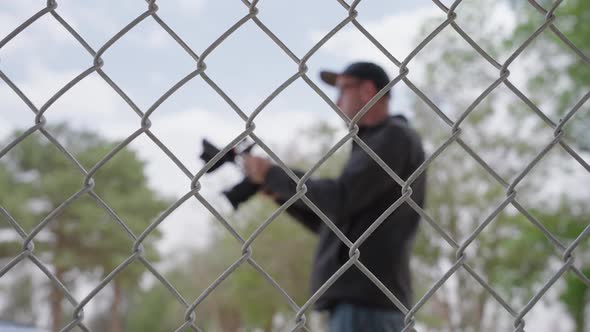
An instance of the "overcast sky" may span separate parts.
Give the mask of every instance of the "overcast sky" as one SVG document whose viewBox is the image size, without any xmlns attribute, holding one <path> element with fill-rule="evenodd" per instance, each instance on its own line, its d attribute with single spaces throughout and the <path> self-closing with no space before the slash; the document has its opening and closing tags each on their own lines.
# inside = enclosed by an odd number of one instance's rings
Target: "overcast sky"
<svg viewBox="0 0 590 332">
<path fill-rule="evenodd" d="M 92 66 L 93 58 L 51 15 L 45 15 L 0 50 L 0 69 L 39 107 L 74 77 Z M 149 16 L 118 41 L 103 54 L 104 70 L 144 112 L 168 89 L 196 68 L 195 61 Z M 298 71 L 298 65 L 252 22 L 247 22 L 205 58 L 206 74 L 248 115 L 282 83 Z M 195 77 L 164 102 L 151 116 L 152 132 L 195 174 L 203 164 L 198 159 L 201 138 L 206 137 L 221 146 L 228 143 L 244 129 L 244 122 L 201 77 Z M 71 89 L 51 106 L 45 115 L 49 125 L 66 121 L 76 128 L 87 128 L 113 139 L 123 139 L 140 128 L 140 119 L 97 73 L 93 73 Z M 297 57 L 301 58 L 327 33 L 347 16 L 347 11 L 336 1 L 298 0 L 262 0 L 259 4 L 259 19 L 280 38 Z M 358 8 L 360 23 L 371 33 L 399 60 L 403 60 L 425 35 L 419 33 L 422 24 L 428 17 L 443 22 L 447 16 L 429 0 L 362 1 Z M 300 78 L 292 84 L 268 105 L 255 121 L 258 135 L 281 155 L 281 148 L 296 138 L 297 132 L 321 120 L 340 125 L 341 121 L 331 108 Z M 158 15 L 199 55 L 224 32 L 249 12 L 241 1 L 183 0 L 158 1 Z M 147 6 L 143 0 L 112 0 L 92 1 L 60 0 L 57 11 L 96 51 L 127 24 L 146 10 Z M 382 64 L 393 78 L 399 71 L 354 26 L 348 25 L 308 60 L 308 75 L 332 99 L 335 91 L 319 81 L 318 72 L 322 69 L 342 70 L 350 61 L 369 60 Z M 160 225 L 165 236 L 160 249 L 171 254 L 180 248 L 203 244 L 207 238 L 211 215 L 193 198 L 185 203 Z M 178 198 L 190 190 L 190 181 L 158 147 L 144 135 L 130 144 L 148 163 L 147 171 L 151 185 L 157 192 Z M 4 139 L 15 129 L 29 128 L 34 122 L 34 115 L 4 82 L 0 82 L 0 139 Z M 33 14 L 43 8 L 45 0 L 20 0 L 0 2 L 0 39 Z M 217 195 L 221 188 L 239 180 L 240 174 L 236 168 L 227 167 L 203 179 L 203 193 L 222 210 L 230 207 Z M 392 113 L 401 112 L 411 117 L 409 90 L 400 85 L 395 87 Z M 526 320 L 529 330 L 544 331 L 534 320 Z"/>
</svg>

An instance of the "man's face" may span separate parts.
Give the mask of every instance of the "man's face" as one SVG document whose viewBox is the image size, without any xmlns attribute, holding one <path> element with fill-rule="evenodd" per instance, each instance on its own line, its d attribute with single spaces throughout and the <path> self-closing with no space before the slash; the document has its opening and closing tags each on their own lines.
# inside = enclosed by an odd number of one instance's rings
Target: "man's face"
<svg viewBox="0 0 590 332">
<path fill-rule="evenodd" d="M 351 119 L 355 116 L 366 103 L 365 99 L 361 90 L 362 81 L 356 78 L 349 76 L 339 76 L 336 81 L 336 86 L 339 92 L 336 102 L 337 106 L 342 110 L 345 115 Z"/>
</svg>

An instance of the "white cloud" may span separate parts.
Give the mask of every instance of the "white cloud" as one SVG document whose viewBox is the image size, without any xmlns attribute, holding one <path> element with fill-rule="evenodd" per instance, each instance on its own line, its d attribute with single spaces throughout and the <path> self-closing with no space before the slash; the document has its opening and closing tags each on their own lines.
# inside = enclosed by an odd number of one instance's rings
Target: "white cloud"
<svg viewBox="0 0 590 332">
<path fill-rule="evenodd" d="M 152 48 L 164 48 L 170 45 L 173 40 L 169 34 L 162 28 L 159 25 L 155 30 L 151 31 L 149 35 L 144 39 L 147 45 Z"/>
<path fill-rule="evenodd" d="M 160 25 L 150 18 L 148 18 L 141 23 L 134 29 L 126 34 L 124 38 L 127 42 L 131 42 L 134 48 L 145 50 L 161 49 L 162 50 L 172 47 L 180 48 L 169 34 Z"/>
<path fill-rule="evenodd" d="M 191 14 L 195 14 L 195 12 L 200 11 L 203 7 L 205 3 L 204 0 L 178 0 L 174 1 L 171 1 L 172 5 L 175 1 L 179 10 L 185 11 L 192 12 Z"/>
<path fill-rule="evenodd" d="M 18 27 L 19 23 L 16 18 L 15 18 L 7 13 L 1 12 L 0 15 L 0 35 L 3 38 L 13 30 Z"/>
<path fill-rule="evenodd" d="M 417 46 L 417 35 L 425 21 L 431 18 L 439 18 L 444 21 L 444 15 L 436 6 L 430 6 L 408 11 L 393 15 L 385 16 L 379 20 L 366 23 L 361 22 L 362 26 L 368 31 L 394 56 L 401 61 Z M 384 61 L 384 56 L 356 27 L 349 25 L 348 27 L 340 31 L 323 46 L 321 50 L 335 56 L 343 57 L 349 59 L 365 59 L 377 62 L 394 72 L 398 69 L 388 61 Z M 312 32 L 311 37 L 315 43 L 323 37 L 323 33 L 317 32 Z"/>
<path fill-rule="evenodd" d="M 2 49 L 0 55 L 4 57 L 28 54 L 54 49 L 75 41 L 73 37 L 50 14 L 45 14 L 11 39 Z M 28 17 L 21 20 L 17 19 L 14 15 L 8 14 L 0 13 L 0 38 L 3 38 L 10 33 L 26 20 Z"/>
<path fill-rule="evenodd" d="M 9 133 L 11 129 L 11 128 L 3 118 L 1 122 L 0 120 L 0 140 L 4 139 Z"/>
<path fill-rule="evenodd" d="M 147 9 L 147 4 L 140 2 L 120 5 L 118 1 L 107 2 L 97 6 L 93 4 L 81 4 L 75 1 L 60 1 L 56 12 L 86 40 L 96 50 L 142 12 Z M 28 54 L 42 50 L 53 51 L 57 50 L 56 46 L 66 44 L 77 43 L 67 30 L 48 12 L 11 40 L 2 50 L 0 55 L 5 56 L 9 55 Z M 12 4 L 0 12 L 0 39 L 8 34 L 36 12 L 44 8 L 44 4 L 34 1 L 19 1 Z M 149 17 L 139 25 L 150 24 L 146 35 L 135 36 L 134 42 L 144 47 L 161 49 L 170 46 L 172 39 L 154 20 Z M 172 0 L 157 5 L 163 7 L 162 11 L 175 15 L 183 14 L 195 16 L 205 4 L 204 0 Z M 113 12 L 114 8 L 109 9 L 109 5 L 119 7 L 117 11 Z"/>
<path fill-rule="evenodd" d="M 447 15 L 435 5 L 431 3 L 412 10 L 386 15 L 377 20 L 360 22 L 367 31 L 397 59 L 401 62 L 440 24 L 446 20 Z M 341 58 L 348 62 L 361 60 L 372 61 L 382 66 L 393 78 L 399 74 L 399 68 L 394 64 L 364 35 L 350 23 L 346 28 L 340 31 L 323 46 L 318 52 L 322 52 L 333 58 Z M 512 9 L 507 4 L 484 1 L 485 6 L 492 11 L 486 17 L 486 23 L 482 25 L 480 31 L 465 31 L 478 42 L 482 38 L 504 38 L 514 29 L 516 22 L 516 17 Z M 426 67 L 420 58 L 429 52 L 438 51 L 434 46 L 440 35 L 432 40 L 410 62 L 408 66 L 410 70 L 409 76 L 410 80 L 419 86 L 426 76 Z M 401 98 L 394 98 L 397 108 L 401 107 L 402 113 L 411 117 L 412 113 L 402 112 L 412 105 L 408 103 L 408 97 L 415 94 L 403 84 L 397 84 L 394 89 L 400 89 L 401 94 L 394 94 Z M 324 32 L 311 32 L 311 38 L 315 43 L 324 36 Z M 456 21 L 461 27 L 463 17 L 470 17 L 468 13 L 461 15 L 462 8 L 460 6 L 457 10 L 459 15 Z M 458 38 L 462 38 L 448 25 L 441 34 L 453 34 Z M 514 70 L 511 78 L 513 81 L 523 76 L 521 71 Z M 473 93 L 478 95 L 482 92 L 474 89 Z M 499 50 L 485 50 L 489 52 Z M 468 47 L 467 42 L 462 42 Z"/>
</svg>

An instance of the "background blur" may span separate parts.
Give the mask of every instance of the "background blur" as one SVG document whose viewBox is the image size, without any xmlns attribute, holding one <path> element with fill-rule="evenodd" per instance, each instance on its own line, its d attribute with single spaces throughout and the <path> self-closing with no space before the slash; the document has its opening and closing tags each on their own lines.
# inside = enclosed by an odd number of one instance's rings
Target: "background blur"
<svg viewBox="0 0 590 332">
<path fill-rule="evenodd" d="M 556 9 L 554 25 L 586 56 L 586 61 L 546 29 L 510 65 L 510 82 L 526 95 L 551 122 L 557 123 L 577 104 L 582 106 L 563 128 L 565 140 L 581 157 L 581 163 L 557 144 L 516 187 L 519 203 L 567 248 L 589 224 L 590 102 L 586 102 L 590 92 L 590 1 L 566 0 Z M 0 158 L 0 231 L 0 267 L 22 252 L 22 239 L 8 221 L 10 215 L 27 233 L 83 185 L 83 175 L 38 130 Z M 35 237 L 35 254 L 80 301 L 132 253 L 132 243 L 118 224 L 93 199 L 82 197 L 69 206 Z M 147 257 L 190 304 L 241 255 L 241 246 L 201 202 L 191 197 L 170 214 L 144 242 Z M 509 204 L 466 250 L 467 262 L 514 308 L 519 312 L 561 267 L 563 252 L 519 211 Z M 137 235 L 190 189 L 191 181 L 147 135 L 140 135 L 97 172 L 95 191 Z M 88 170 L 140 127 L 141 117 L 94 71 L 48 107 L 46 128 Z M 461 125 L 461 139 L 510 184 L 553 139 L 554 128 L 502 83 L 477 105 Z M 0 69 L 38 108 L 94 62 L 92 56 L 48 13 L 0 48 Z M 256 133 L 288 165 L 307 170 L 347 133 L 343 120 L 301 79 L 297 79 L 265 107 L 256 119 Z M 160 96 L 197 67 L 193 59 L 149 16 L 103 53 L 104 71 L 144 113 Z M 245 121 L 198 75 L 166 99 L 151 116 L 151 131 L 195 175 L 204 164 L 198 158 L 203 137 L 223 148 L 244 130 Z M 205 61 L 207 74 L 247 116 L 271 94 L 299 68 L 253 21 L 248 21 L 212 51 Z M 462 243 L 506 197 L 506 189 L 455 142 L 429 166 L 428 214 L 457 242 Z M 410 60 L 408 79 L 445 113 L 454 122 L 501 74 L 449 25 Z M 139 262 L 132 263 L 84 306 L 84 322 L 95 331 L 173 331 L 183 324 L 185 307 Z M 295 314 L 283 297 L 250 266 L 244 263 L 204 300 L 196 310 L 197 324 L 206 331 L 283 331 L 293 324 Z M 460 268 L 418 312 L 416 328 L 420 331 L 512 331 L 514 318 L 475 280 Z M 456 23 L 485 51 L 502 65 L 546 19 L 527 1 L 465 0 L 458 5 Z M 36 265 L 25 259 L 0 277 L 0 321 L 38 327 L 41 332 L 63 327 L 73 320 L 74 308 Z M 448 15 L 433 2 L 424 0 L 405 1 L 365 0 L 358 5 L 358 22 L 398 60 L 404 60 Z M 283 213 L 253 244 L 253 258 L 302 306 L 309 297 L 307 280 L 315 238 Z M 349 14 L 338 1 L 264 0 L 257 5 L 259 18 L 299 59 Z M 169 0 L 157 2 L 159 15 L 198 55 L 249 11 L 241 1 Z M 590 289 L 570 272 L 565 272 L 524 318 L 529 331 L 590 331 Z M 145 1 L 87 1 L 60 0 L 56 10 L 96 51 L 147 8 Z M 320 69 L 342 70 L 350 61 L 371 60 L 385 67 L 393 80 L 400 69 L 350 23 L 309 58 L 307 75 L 332 99 L 336 91 L 319 81 Z M 231 164 L 201 178 L 202 194 L 245 239 L 278 207 L 258 196 L 235 213 L 220 193 L 241 179 L 240 168 Z M 416 302 L 456 263 L 455 251 L 424 221 L 417 239 L 412 263 Z M 402 81 L 393 87 L 393 112 L 406 115 L 423 136 L 429 156 L 451 136 L 451 128 Z M 3 79 L 0 83 L 0 150 L 35 123 L 35 115 Z M 44 7 L 45 0 L 1 1 L 0 6 L 0 39 Z M 335 153 L 317 173 L 320 177 L 337 175 L 345 159 L 348 145 Z M 589 239 L 584 237 L 575 252 L 575 266 L 590 277 Z M 550 1 L 537 1 L 548 10 Z M 319 323 L 310 330 L 322 331 Z"/>
</svg>

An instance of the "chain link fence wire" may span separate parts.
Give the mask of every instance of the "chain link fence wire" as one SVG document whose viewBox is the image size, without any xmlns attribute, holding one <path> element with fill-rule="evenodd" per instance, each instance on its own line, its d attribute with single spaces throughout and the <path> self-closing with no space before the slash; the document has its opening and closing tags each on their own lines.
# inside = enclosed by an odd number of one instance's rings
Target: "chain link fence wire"
<svg viewBox="0 0 590 332">
<path fill-rule="evenodd" d="M 566 246 L 523 207 L 516 198 L 517 186 L 536 164 L 558 144 L 590 173 L 590 166 L 572 147 L 565 142 L 563 128 L 590 97 L 590 92 L 585 94 L 558 123 L 553 122 L 521 91 L 510 82 L 510 65 L 542 32 L 549 31 L 562 41 L 584 63 L 590 65 L 590 57 L 574 45 L 554 24 L 556 11 L 562 0 L 555 1 L 548 10 L 533 0 L 527 0 L 546 19 L 502 64 L 481 48 L 456 22 L 457 16 L 456 9 L 463 0 L 454 1 L 449 8 L 439 0 L 433 0 L 434 4 L 447 15 L 445 19 L 403 59 L 397 59 L 357 21 L 359 0 L 348 3 L 342 0 L 336 0 L 348 15 L 334 27 L 300 59 L 258 18 L 258 0 L 242 0 L 245 14 L 198 56 L 159 15 L 156 0 L 146 1 L 146 10 L 130 22 L 97 50 L 93 49 L 77 31 L 59 14 L 57 0 L 47 0 L 46 5 L 1 40 L 0 49 L 43 16 L 51 16 L 72 35 L 93 59 L 92 64 L 60 89 L 40 107 L 35 106 L 16 84 L 0 69 L 0 78 L 28 107 L 34 114 L 34 122 L 31 127 L 0 150 L 0 158 L 30 135 L 38 132 L 48 139 L 85 177 L 80 189 L 50 213 L 28 234 L 1 205 L 0 212 L 22 239 L 22 251 L 0 269 L 0 278 L 20 262 L 28 259 L 43 272 L 75 308 L 72 319 L 61 331 L 69 331 L 76 327 L 84 331 L 91 331 L 84 321 L 84 308 L 95 296 L 132 262 L 138 261 L 186 308 L 184 321 L 176 330 L 203 331 L 197 324 L 195 312 L 208 295 L 241 265 L 249 264 L 279 292 L 296 315 L 290 331 L 309 331 L 305 313 L 328 288 L 353 264 L 371 279 L 405 316 L 405 331 L 414 331 L 417 313 L 441 286 L 459 269 L 463 269 L 493 297 L 513 318 L 514 332 L 524 331 L 526 315 L 552 286 L 566 271 L 570 271 L 590 288 L 590 281 L 575 265 L 574 251 L 590 232 L 589 224 L 570 245 Z M 112 217 L 115 227 L 119 227 L 126 233 L 133 244 L 131 254 L 82 299 L 76 299 L 72 293 L 51 271 L 35 253 L 34 239 L 58 214 L 83 195 L 88 195 Z M 253 258 L 251 245 L 272 221 L 297 200 L 302 200 L 349 248 L 349 260 L 300 307 L 289 295 Z M 173 211 L 191 197 L 198 199 L 241 245 L 241 256 L 195 299 L 185 299 L 143 254 L 142 243 Z M 410 308 L 405 307 L 358 259 L 360 255 L 359 247 L 395 209 L 404 203 L 409 204 L 456 252 L 456 260 L 444 275 Z M 507 205 L 512 205 L 543 233 L 562 254 L 562 266 L 522 308 L 512 308 L 466 261 L 466 249 Z M 297 193 L 275 211 L 247 238 L 242 238 L 223 216 L 201 194 L 201 176 L 237 144 L 248 137 L 255 141 L 297 184 Z M 335 225 L 306 195 L 306 182 L 323 163 L 344 144 L 353 140 L 402 187 L 402 195 L 355 242 L 351 242 Z M 93 175 L 130 143 L 142 135 L 147 136 L 190 180 L 190 190 L 168 208 L 139 235 L 134 234 L 125 223 L 94 191 Z M 506 189 L 505 198 L 462 244 L 456 241 L 424 210 L 411 199 L 412 184 L 439 155 L 452 144 L 459 145 Z M 140 120 L 140 127 L 91 168 L 86 170 L 76 159 L 45 127 L 51 105 L 82 80 L 95 71 L 127 104 Z M 228 144 L 197 173 L 193 174 L 151 130 L 150 117 L 163 102 L 188 82 L 199 76 L 210 85 L 244 121 L 245 129 Z M 348 126 L 348 133 L 341 139 L 310 169 L 300 178 L 255 134 L 255 119 L 276 96 L 298 79 L 302 80 L 325 101 Z M 449 126 L 449 136 L 415 172 L 405 181 L 396 174 L 357 136 L 358 130 L 357 121 L 388 91 L 401 81 Z M 501 178 L 461 137 L 461 124 L 480 102 L 501 84 L 505 85 L 554 131 L 552 141 L 511 181 Z M 400 70 L 397 76 L 371 99 L 353 119 L 348 119 L 333 102 L 307 75 L 307 62 L 335 33 L 350 25 L 354 26 Z M 171 87 L 146 110 L 142 110 L 102 69 L 104 62 L 102 56 L 123 36 L 144 20 L 154 20 L 195 62 L 196 68 Z M 298 66 L 298 71 L 274 90 L 248 117 L 207 74 L 206 61 L 211 52 L 248 21 L 252 21 L 262 31 Z M 453 29 L 480 55 L 498 70 L 498 78 L 454 121 L 447 117 L 431 99 L 408 79 L 408 65 L 424 47 L 445 29 Z"/>
</svg>

